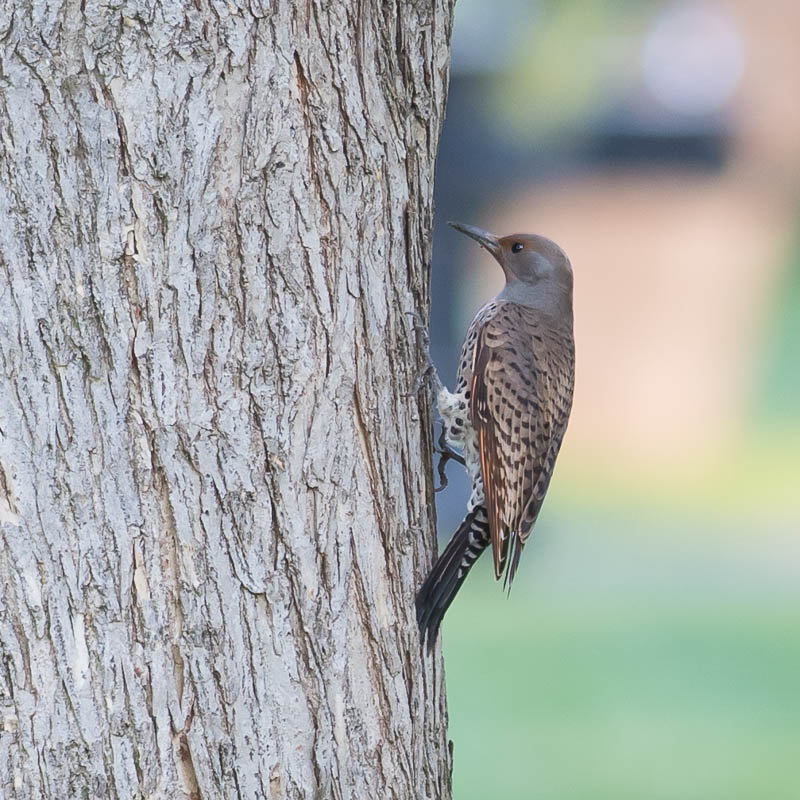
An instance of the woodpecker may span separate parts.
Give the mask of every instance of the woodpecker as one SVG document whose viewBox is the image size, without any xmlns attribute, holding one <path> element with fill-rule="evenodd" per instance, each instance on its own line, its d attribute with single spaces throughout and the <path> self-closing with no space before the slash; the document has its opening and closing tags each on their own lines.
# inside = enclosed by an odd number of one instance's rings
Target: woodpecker
<svg viewBox="0 0 800 800">
<path fill-rule="evenodd" d="M 472 226 L 451 222 L 450 226 L 472 238 L 492 254 L 503 270 L 506 284 L 500 293 L 476 313 L 462 346 L 455 392 L 449 392 L 432 372 L 445 443 L 460 450 L 472 485 L 466 516 L 423 583 L 415 600 L 422 643 L 431 651 L 445 613 L 478 557 L 491 544 L 496 580 L 503 576 L 510 591 L 522 552 L 542 506 L 570 414 L 574 386 L 573 275 L 569 259 L 557 244 L 539 235 L 517 234 L 501 237 Z"/>
</svg>

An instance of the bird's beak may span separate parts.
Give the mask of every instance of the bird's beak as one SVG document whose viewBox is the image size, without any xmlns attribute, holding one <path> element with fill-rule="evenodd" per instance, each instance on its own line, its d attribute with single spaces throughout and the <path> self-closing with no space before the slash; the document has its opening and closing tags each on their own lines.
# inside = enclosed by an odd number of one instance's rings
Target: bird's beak
<svg viewBox="0 0 800 800">
<path fill-rule="evenodd" d="M 472 238 L 485 248 L 500 262 L 502 249 L 498 237 L 486 231 L 476 227 L 452 221 L 447 223 L 455 229 L 463 233 Z"/>
</svg>

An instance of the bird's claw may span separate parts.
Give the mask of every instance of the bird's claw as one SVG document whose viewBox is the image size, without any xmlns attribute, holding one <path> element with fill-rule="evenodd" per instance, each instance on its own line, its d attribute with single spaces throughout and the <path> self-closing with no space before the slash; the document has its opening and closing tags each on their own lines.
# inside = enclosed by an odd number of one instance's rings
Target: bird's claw
<svg viewBox="0 0 800 800">
<path fill-rule="evenodd" d="M 416 311 L 409 311 L 405 313 L 413 320 L 413 329 L 418 338 L 418 343 L 422 346 L 425 356 L 425 363 L 417 374 L 412 389 L 405 396 L 415 396 L 425 383 L 430 381 L 434 396 L 438 397 L 443 387 L 435 367 L 430 357 L 429 348 L 430 342 L 429 333 L 420 316 Z M 454 460 L 465 466 L 464 457 L 451 448 L 446 442 L 446 427 L 443 421 L 441 433 L 433 450 L 440 456 L 437 469 L 440 485 L 435 488 L 435 492 L 441 492 L 448 484 L 446 473 L 446 465 L 449 460 Z"/>
<path fill-rule="evenodd" d="M 440 456 L 437 468 L 440 485 L 433 490 L 437 493 L 448 487 L 448 480 L 446 474 L 446 465 L 449 460 L 453 460 L 459 463 L 463 466 L 466 466 L 464 457 L 451 448 L 446 441 L 446 427 L 443 421 L 441 433 L 437 441 L 438 447 L 434 447 L 434 452 Z"/>
<path fill-rule="evenodd" d="M 430 381 L 435 395 L 441 390 L 441 382 L 429 354 L 430 339 L 428 331 L 417 311 L 407 311 L 406 314 L 412 318 L 413 324 L 413 330 L 423 350 L 425 357 L 425 363 L 417 373 L 411 391 L 404 393 L 404 397 L 415 396 L 426 382 Z"/>
<path fill-rule="evenodd" d="M 403 395 L 407 397 L 415 396 L 431 376 L 436 376 L 435 367 L 428 357 L 426 365 L 418 372 L 411 390 Z"/>
</svg>

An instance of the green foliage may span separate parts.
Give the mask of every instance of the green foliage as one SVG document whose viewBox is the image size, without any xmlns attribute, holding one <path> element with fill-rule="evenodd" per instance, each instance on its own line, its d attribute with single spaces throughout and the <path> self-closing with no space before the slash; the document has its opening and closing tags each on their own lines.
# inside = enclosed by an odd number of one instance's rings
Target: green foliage
<svg viewBox="0 0 800 800">
<path fill-rule="evenodd" d="M 573 1 L 544 3 L 537 15 L 521 16 L 520 24 L 510 41 L 511 55 L 507 71 L 497 77 L 492 93 L 492 118 L 496 120 L 501 134 L 532 140 L 556 140 L 562 143 L 580 123 L 605 109 L 629 89 L 638 65 L 641 32 L 651 16 L 651 2 L 586 3 Z"/>
<path fill-rule="evenodd" d="M 549 525 L 527 546 L 524 570 L 508 600 L 479 563 L 444 621 L 444 640 L 455 767 L 454 800 L 493 798 L 531 800 L 756 800 L 795 800 L 800 794 L 800 639 L 797 635 L 800 589 L 797 583 L 798 550 L 789 525 L 755 533 L 729 525 L 709 536 L 685 520 L 639 520 L 616 518 L 598 526 L 591 520 L 568 519 Z"/>
<path fill-rule="evenodd" d="M 761 421 L 771 428 L 789 422 L 800 428 L 800 231 L 797 232 L 795 247 L 776 293 L 774 314 L 771 319 L 770 332 L 765 355 L 765 373 L 764 388 L 760 398 L 759 416 Z"/>
</svg>

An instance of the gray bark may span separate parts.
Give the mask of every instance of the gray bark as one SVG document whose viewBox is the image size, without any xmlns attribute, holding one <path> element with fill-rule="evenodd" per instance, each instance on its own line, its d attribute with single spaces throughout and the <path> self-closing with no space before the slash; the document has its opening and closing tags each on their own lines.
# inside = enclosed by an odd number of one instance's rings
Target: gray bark
<svg viewBox="0 0 800 800">
<path fill-rule="evenodd" d="M 448 798 L 450 777 L 441 661 L 421 659 L 412 598 L 434 548 L 428 403 L 423 396 L 408 396 L 420 358 L 406 312 L 427 309 L 433 170 L 446 88 L 452 1 L 198 0 L 181 4 L 146 0 L 14 0 L 0 8 L 0 720 L 0 795 L 4 797 L 215 798 Z"/>
</svg>

